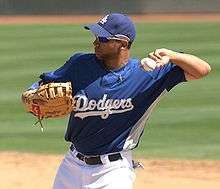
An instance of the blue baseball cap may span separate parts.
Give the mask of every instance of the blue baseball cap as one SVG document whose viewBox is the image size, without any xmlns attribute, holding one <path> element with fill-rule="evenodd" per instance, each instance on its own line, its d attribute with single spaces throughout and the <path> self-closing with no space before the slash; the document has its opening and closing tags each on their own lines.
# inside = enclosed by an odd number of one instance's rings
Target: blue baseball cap
<svg viewBox="0 0 220 189">
<path fill-rule="evenodd" d="M 113 13 L 111 14 L 106 15 L 97 23 L 84 26 L 85 29 L 92 31 L 93 34 L 100 37 L 104 37 L 109 38 L 114 37 L 118 38 L 123 37 L 129 38 L 128 39 L 131 43 L 133 42 L 135 38 L 136 32 L 134 24 L 128 16 L 123 14 L 117 13 Z"/>
</svg>

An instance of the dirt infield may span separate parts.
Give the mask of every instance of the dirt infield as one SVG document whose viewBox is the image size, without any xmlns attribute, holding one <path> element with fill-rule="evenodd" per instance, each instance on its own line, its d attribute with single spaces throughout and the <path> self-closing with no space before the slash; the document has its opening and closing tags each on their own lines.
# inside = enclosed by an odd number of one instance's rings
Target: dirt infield
<svg viewBox="0 0 220 189">
<path fill-rule="evenodd" d="M 54 24 L 61 23 L 65 24 L 78 23 L 91 23 L 97 21 L 102 16 L 98 15 L 74 15 L 76 16 L 68 15 L 52 15 L 48 16 L 44 15 L 33 15 L 31 16 L 0 16 L 0 24 Z M 136 22 L 219 22 L 220 20 L 220 14 L 148 14 L 146 15 L 131 15 L 132 20 Z"/>
<path fill-rule="evenodd" d="M 137 179 L 136 177 L 135 189 L 141 189 L 145 188 L 154 189 L 220 189 L 220 161 L 186 161 L 164 160 L 142 160 L 141 161 L 145 166 L 144 170 L 140 169 L 136 170 Z M 46 155 L 42 155 L 22 153 L 2 153 L 0 155 L 0 178 L 1 188 L 4 189 L 47 189 L 51 188 L 56 171 L 63 156 Z"/>
</svg>

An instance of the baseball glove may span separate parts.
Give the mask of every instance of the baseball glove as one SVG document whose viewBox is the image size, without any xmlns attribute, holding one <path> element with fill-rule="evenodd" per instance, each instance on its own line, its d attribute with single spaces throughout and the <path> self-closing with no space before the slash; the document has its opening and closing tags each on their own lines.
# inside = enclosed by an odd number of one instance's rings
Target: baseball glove
<svg viewBox="0 0 220 189">
<path fill-rule="evenodd" d="M 38 118 L 38 123 L 39 121 L 42 127 L 41 120 L 44 118 L 55 118 L 65 116 L 71 113 L 73 104 L 72 91 L 71 82 L 66 82 L 68 83 L 50 83 L 43 85 L 41 85 L 38 89 L 32 90 L 28 90 L 22 93 L 22 100 L 24 104 L 27 111 L 31 113 Z"/>
</svg>

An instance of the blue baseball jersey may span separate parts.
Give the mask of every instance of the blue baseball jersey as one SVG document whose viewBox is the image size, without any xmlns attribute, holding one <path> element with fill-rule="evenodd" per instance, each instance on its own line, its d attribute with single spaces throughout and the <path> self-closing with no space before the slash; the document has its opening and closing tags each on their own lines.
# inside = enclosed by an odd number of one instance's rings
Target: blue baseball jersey
<svg viewBox="0 0 220 189">
<path fill-rule="evenodd" d="M 128 63 L 122 68 L 115 70 L 107 70 L 101 60 L 98 60 L 94 54 L 84 54 L 80 53 L 74 55 L 61 67 L 55 71 L 42 74 L 40 77 L 44 83 L 53 82 L 64 82 L 71 81 L 73 90 L 74 102 L 74 108 L 70 116 L 65 136 L 65 140 L 73 143 L 74 147 L 80 152 L 86 155 L 99 155 L 133 149 L 137 147 L 141 136 L 144 130 L 145 124 L 148 119 L 150 114 L 155 106 L 160 100 L 162 96 L 180 82 L 186 81 L 183 69 L 170 62 L 161 68 L 157 68 L 152 71 L 144 71 L 140 66 L 140 60 L 136 59 L 129 59 Z M 39 86 L 35 83 L 32 88 Z"/>
</svg>

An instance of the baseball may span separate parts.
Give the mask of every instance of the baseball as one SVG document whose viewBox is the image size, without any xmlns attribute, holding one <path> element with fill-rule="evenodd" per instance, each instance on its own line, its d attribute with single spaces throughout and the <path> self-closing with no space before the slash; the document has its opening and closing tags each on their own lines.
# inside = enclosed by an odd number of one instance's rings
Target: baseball
<svg viewBox="0 0 220 189">
<path fill-rule="evenodd" d="M 148 58 L 143 58 L 141 61 L 141 65 L 144 70 L 147 71 L 152 71 L 156 68 L 156 64 L 157 64 L 153 59 L 146 57 Z"/>
</svg>

